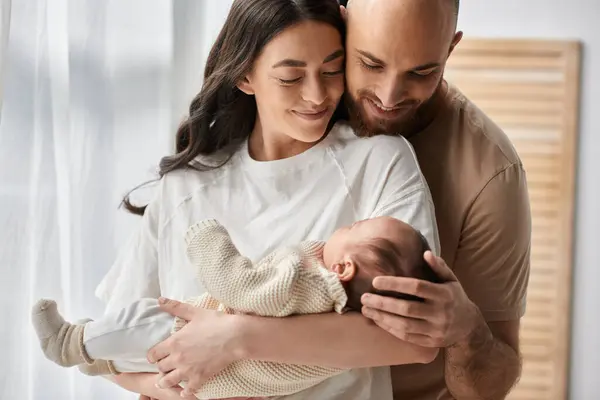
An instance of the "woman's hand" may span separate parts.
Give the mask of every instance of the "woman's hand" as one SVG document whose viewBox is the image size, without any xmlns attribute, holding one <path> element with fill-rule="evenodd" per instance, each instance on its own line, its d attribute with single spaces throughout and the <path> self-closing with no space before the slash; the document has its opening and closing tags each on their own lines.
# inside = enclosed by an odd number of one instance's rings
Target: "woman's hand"
<svg viewBox="0 0 600 400">
<path fill-rule="evenodd" d="M 159 301 L 161 309 L 188 322 L 183 328 L 150 350 L 148 354 L 148 362 L 157 363 L 158 369 L 165 375 L 159 382 L 160 388 L 168 388 L 176 386 L 182 381 L 186 381 L 186 388 L 183 395 L 190 395 L 199 389 L 206 381 L 222 371 L 232 363 L 243 358 L 241 353 L 236 347 L 237 330 L 236 321 L 237 316 L 191 306 L 191 305 L 161 298 Z"/>
<path fill-rule="evenodd" d="M 140 393 L 140 400 L 181 400 L 182 396 L 181 397 L 182 388 L 178 387 L 166 389 L 161 389 L 156 386 L 160 378 L 160 374 L 144 373 L 125 373 L 120 375 L 112 376 L 110 379 L 118 385 L 131 392 Z"/>
</svg>

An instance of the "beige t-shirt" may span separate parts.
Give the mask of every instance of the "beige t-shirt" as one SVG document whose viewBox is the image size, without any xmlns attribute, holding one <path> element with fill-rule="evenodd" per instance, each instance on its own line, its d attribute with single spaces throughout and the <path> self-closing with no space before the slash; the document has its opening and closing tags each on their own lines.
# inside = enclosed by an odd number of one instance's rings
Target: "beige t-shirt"
<svg viewBox="0 0 600 400">
<path fill-rule="evenodd" d="M 434 202 L 440 238 L 442 257 L 453 270 L 470 298 L 479 307 L 486 321 L 505 321 L 518 319 L 524 314 L 530 262 L 531 220 L 525 170 L 515 150 L 504 132 L 456 88 L 449 84 L 444 110 L 426 129 L 409 139 L 415 149 L 417 157 L 430 188 Z M 432 364 L 398 366 L 392 368 L 394 399 L 429 400 L 453 399 L 446 388 L 444 377 L 444 355 L 442 351 Z"/>
</svg>

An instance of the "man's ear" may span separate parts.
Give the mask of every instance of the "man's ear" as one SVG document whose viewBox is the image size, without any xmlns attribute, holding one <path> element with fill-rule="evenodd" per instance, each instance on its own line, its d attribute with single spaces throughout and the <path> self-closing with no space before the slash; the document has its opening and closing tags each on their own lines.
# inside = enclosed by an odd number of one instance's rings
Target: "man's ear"
<svg viewBox="0 0 600 400">
<path fill-rule="evenodd" d="M 254 95 L 255 93 L 250 82 L 249 78 L 246 76 L 237 84 L 238 89 L 248 95 Z"/>
<path fill-rule="evenodd" d="M 463 38 L 463 33 L 462 31 L 458 31 L 454 36 L 454 37 L 451 44 L 448 56 L 450 56 L 455 48 Z"/>
</svg>

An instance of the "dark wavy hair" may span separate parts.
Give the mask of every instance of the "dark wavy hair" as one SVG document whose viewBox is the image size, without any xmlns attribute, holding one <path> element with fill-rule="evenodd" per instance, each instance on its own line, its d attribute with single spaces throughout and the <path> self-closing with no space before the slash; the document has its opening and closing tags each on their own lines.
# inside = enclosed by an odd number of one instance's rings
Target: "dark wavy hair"
<svg viewBox="0 0 600 400">
<path fill-rule="evenodd" d="M 204 165 L 190 165 L 198 156 L 214 154 L 223 150 L 231 151 L 250 135 L 255 125 L 257 109 L 255 98 L 244 93 L 236 86 L 250 71 L 254 62 L 266 44 L 285 29 L 304 21 L 315 21 L 325 23 L 332 26 L 338 30 L 344 44 L 345 34 L 345 25 L 337 0 L 235 0 L 222 29 L 210 52 L 205 66 L 203 87 L 193 100 L 189 108 L 189 115 L 177 130 L 175 141 L 176 147 L 175 154 L 163 158 L 159 165 L 159 179 L 169 172 L 190 167 L 195 168 L 201 167 L 207 169 L 219 167 Z M 133 214 L 143 215 L 146 207 L 133 205 L 130 200 L 131 191 L 123 200 L 124 207 Z M 337 112 L 332 119 L 336 119 Z"/>
</svg>

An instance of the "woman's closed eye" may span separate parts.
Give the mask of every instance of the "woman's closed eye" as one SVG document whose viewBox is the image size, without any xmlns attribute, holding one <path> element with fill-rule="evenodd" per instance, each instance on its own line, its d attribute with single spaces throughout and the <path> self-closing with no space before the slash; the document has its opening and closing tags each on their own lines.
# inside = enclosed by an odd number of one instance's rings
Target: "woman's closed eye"
<svg viewBox="0 0 600 400">
<path fill-rule="evenodd" d="M 303 77 L 300 77 L 292 79 L 287 79 L 277 78 L 278 82 L 283 85 L 292 85 L 299 82 L 302 78 Z"/>
<path fill-rule="evenodd" d="M 281 78 L 276 78 L 277 80 L 281 85 L 288 86 L 298 83 L 303 79 L 303 76 L 300 77 L 287 79 Z M 335 77 L 343 74 L 344 72 L 344 68 L 332 71 L 324 71 L 323 70 L 322 75 L 326 77 Z"/>
<path fill-rule="evenodd" d="M 327 71 L 323 72 L 323 75 L 331 77 L 332 76 L 336 76 L 341 75 L 344 73 L 344 69 L 338 69 L 340 70 L 331 71 Z"/>
</svg>

